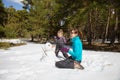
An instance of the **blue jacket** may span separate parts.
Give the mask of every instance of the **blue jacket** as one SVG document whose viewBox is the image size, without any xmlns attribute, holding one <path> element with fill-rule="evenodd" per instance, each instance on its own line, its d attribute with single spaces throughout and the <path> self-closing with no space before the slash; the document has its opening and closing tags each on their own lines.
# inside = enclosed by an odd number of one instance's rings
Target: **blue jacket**
<svg viewBox="0 0 120 80">
<path fill-rule="evenodd" d="M 74 60 L 78 61 L 82 61 L 82 43 L 79 37 L 77 36 L 71 39 L 72 43 L 72 50 L 69 50 L 68 52 L 72 57 Z"/>
</svg>

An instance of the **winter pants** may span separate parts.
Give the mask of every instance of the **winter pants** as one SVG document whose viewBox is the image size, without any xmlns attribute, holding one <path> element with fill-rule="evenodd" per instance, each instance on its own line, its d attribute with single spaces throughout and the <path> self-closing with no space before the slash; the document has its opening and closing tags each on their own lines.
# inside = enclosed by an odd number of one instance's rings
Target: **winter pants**
<svg viewBox="0 0 120 80">
<path fill-rule="evenodd" d="M 57 44 L 56 46 L 55 53 L 57 57 L 60 50 L 62 47 L 61 45 Z M 63 52 L 62 53 L 65 58 L 69 58 L 68 57 L 67 53 Z"/>
<path fill-rule="evenodd" d="M 66 60 L 59 61 L 55 63 L 55 66 L 59 68 L 67 68 L 74 69 L 74 60 L 70 59 L 64 59 Z"/>
<path fill-rule="evenodd" d="M 55 65 L 55 66 L 59 68 L 63 68 L 74 69 L 74 59 L 73 61 L 72 56 L 68 57 L 67 59 L 60 61 L 56 62 Z M 81 61 L 76 61 L 79 63 L 81 63 Z"/>
</svg>

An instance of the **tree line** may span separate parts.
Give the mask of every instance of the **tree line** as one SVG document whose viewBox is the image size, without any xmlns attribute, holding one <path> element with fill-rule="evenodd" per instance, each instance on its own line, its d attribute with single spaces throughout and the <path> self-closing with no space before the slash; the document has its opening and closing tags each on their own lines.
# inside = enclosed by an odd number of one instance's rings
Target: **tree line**
<svg viewBox="0 0 120 80">
<path fill-rule="evenodd" d="M 102 40 L 101 43 L 105 43 L 106 40 L 109 40 L 112 45 L 116 42 L 114 41 L 117 40 L 119 44 L 120 40 L 120 0 L 74 0 L 25 0 L 20 3 L 24 3 L 23 10 L 18 10 L 14 9 L 11 5 L 9 8 L 5 8 L 3 2 L 2 4 L 2 0 L 0 0 L 0 38 L 15 38 L 24 37 L 31 38 L 32 42 L 34 39 L 41 40 L 44 38 L 49 39 L 53 37 L 59 29 L 63 29 L 65 33 L 66 37 L 67 36 L 69 35 L 67 34 L 71 28 L 78 28 L 82 34 L 83 35 L 82 39 L 87 41 L 90 46 L 92 43 L 93 42 L 100 39 Z"/>
</svg>

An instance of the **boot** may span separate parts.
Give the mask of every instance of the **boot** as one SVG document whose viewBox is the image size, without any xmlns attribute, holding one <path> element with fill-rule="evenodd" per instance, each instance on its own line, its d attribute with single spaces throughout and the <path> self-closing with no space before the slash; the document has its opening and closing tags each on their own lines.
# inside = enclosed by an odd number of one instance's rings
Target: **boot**
<svg viewBox="0 0 120 80">
<path fill-rule="evenodd" d="M 62 53 L 65 58 L 67 59 L 69 57 L 67 53 Z"/>
<path fill-rule="evenodd" d="M 74 62 L 74 69 L 79 69 L 83 70 L 84 68 L 79 62 L 75 61 Z"/>
<path fill-rule="evenodd" d="M 55 53 L 56 57 L 58 57 L 59 49 L 55 49 Z"/>
</svg>

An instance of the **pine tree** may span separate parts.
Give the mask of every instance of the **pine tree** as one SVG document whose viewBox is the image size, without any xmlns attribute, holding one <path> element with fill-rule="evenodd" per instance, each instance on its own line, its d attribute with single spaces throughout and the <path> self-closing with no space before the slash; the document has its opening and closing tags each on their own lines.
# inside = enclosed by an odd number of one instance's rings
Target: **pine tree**
<svg viewBox="0 0 120 80">
<path fill-rule="evenodd" d="M 2 0 L 0 0 L 0 38 L 5 36 L 4 31 L 5 21 L 6 23 L 5 19 L 6 21 L 6 14 L 3 3 L 2 4 Z"/>
</svg>

